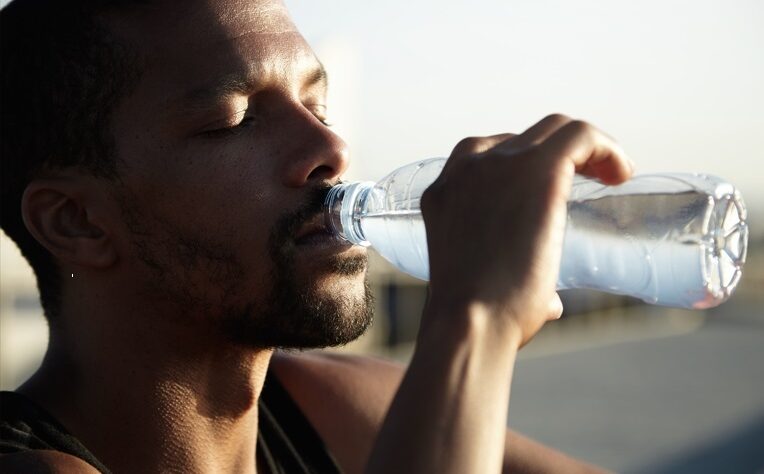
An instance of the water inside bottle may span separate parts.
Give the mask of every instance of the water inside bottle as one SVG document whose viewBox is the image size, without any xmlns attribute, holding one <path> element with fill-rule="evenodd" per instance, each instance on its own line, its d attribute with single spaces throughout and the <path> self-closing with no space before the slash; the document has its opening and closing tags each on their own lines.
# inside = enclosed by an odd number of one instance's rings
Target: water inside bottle
<svg viewBox="0 0 764 474">
<path fill-rule="evenodd" d="M 704 192 L 690 191 L 678 193 L 645 193 L 569 201 L 568 217 L 558 289 L 583 287 L 603 290 L 613 293 L 628 293 L 649 302 L 689 307 L 715 304 L 727 297 L 739 278 L 745 255 L 747 231 L 740 202 L 732 195 L 716 198 Z M 419 210 L 380 212 L 357 216 L 365 237 L 380 254 L 401 270 L 417 278 L 428 279 L 429 271 L 425 226 Z"/>
<path fill-rule="evenodd" d="M 366 238 L 377 252 L 401 270 L 417 278 L 429 280 L 429 267 L 427 242 L 424 222 L 421 213 L 417 210 L 412 211 L 402 211 L 371 213 L 360 217 L 360 225 Z"/>
<path fill-rule="evenodd" d="M 568 208 L 568 219 L 558 288 L 584 287 L 637 296 L 648 302 L 701 308 L 705 304 L 718 304 L 720 298 L 726 298 L 739 280 L 744 259 L 747 230 L 743 221 L 741 204 L 731 195 L 717 198 L 699 190 L 679 193 L 658 193 L 610 196 L 595 199 L 571 201 Z"/>
</svg>

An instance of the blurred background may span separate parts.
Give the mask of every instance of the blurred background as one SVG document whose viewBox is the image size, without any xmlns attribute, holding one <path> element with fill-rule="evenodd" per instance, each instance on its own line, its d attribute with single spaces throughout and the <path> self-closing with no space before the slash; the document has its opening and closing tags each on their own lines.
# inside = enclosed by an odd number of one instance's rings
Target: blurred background
<svg viewBox="0 0 764 474">
<path fill-rule="evenodd" d="M 448 155 L 457 140 L 467 136 L 521 131 L 549 113 L 559 112 L 590 121 L 617 139 L 636 162 L 639 172 L 698 171 L 722 176 L 739 187 L 748 204 L 751 235 L 748 259 L 738 292 L 727 304 L 704 312 L 650 307 L 630 298 L 583 291 L 563 292 L 564 319 L 548 325 L 522 352 L 514 380 L 509 426 L 558 449 L 622 473 L 764 472 L 764 226 L 764 132 L 764 2 L 753 0 L 645 0 L 638 2 L 539 0 L 408 1 L 390 0 L 383 2 L 285 0 L 297 24 L 330 72 L 329 119 L 350 145 L 354 159 L 347 179 L 378 179 L 397 166 L 423 158 Z M 0 242 L 0 388 L 13 389 L 37 367 L 47 342 L 47 328 L 41 312 L 31 271 L 4 234 Z M 341 350 L 377 355 L 406 362 L 411 354 L 426 290 L 423 283 L 399 273 L 378 258 L 373 258 L 370 278 L 377 298 L 376 322 L 369 334 Z"/>
</svg>

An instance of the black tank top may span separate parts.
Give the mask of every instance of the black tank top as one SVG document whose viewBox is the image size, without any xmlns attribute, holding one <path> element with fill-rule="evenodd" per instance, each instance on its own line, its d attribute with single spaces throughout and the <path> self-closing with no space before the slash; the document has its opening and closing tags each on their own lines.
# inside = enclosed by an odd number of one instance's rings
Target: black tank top
<svg viewBox="0 0 764 474">
<path fill-rule="evenodd" d="M 269 371 L 258 403 L 259 415 L 257 450 L 260 466 L 266 467 L 270 474 L 337 473 L 342 472 L 316 432 L 275 376 Z M 64 452 L 84 460 L 104 474 L 111 473 L 90 451 L 53 417 L 26 397 L 14 392 L 0 392 L 0 454 L 31 450 L 52 450 Z"/>
</svg>

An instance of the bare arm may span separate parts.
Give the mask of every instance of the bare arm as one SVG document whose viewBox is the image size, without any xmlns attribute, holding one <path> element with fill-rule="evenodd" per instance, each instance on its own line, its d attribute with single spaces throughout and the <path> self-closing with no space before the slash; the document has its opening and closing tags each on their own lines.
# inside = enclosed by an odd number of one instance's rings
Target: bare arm
<svg viewBox="0 0 764 474">
<path fill-rule="evenodd" d="M 506 436 L 502 473 L 519 473 L 536 474 L 551 473 L 586 474 L 607 473 L 604 469 L 571 457 L 559 451 L 553 449 L 513 431 L 509 430 Z"/>
<path fill-rule="evenodd" d="M 98 470 L 86 462 L 80 459 L 65 453 L 49 450 L 33 450 L 22 452 L 0 455 L 0 472 L 7 474 L 51 474 L 55 473 L 78 474 L 98 474 Z"/>
<path fill-rule="evenodd" d="M 440 176 L 421 200 L 427 230 L 431 281 L 416 350 L 408 369 L 387 411 L 378 414 L 376 421 L 366 420 L 372 431 L 367 437 L 352 427 L 353 438 L 367 440 L 358 457 L 344 450 L 343 431 L 325 427 L 338 424 L 337 417 L 353 403 L 338 407 L 325 422 L 315 424 L 334 434 L 334 447 L 354 473 L 360 470 L 366 454 L 370 452 L 366 469 L 370 473 L 406 472 L 470 473 L 499 472 L 504 468 L 541 472 L 585 470 L 585 466 L 526 439 L 506 434 L 506 423 L 511 380 L 517 352 L 548 320 L 558 318 L 562 309 L 555 289 L 564 232 L 567 200 L 575 170 L 612 184 L 625 180 L 631 174 L 631 166 L 617 145 L 590 125 L 560 116 L 550 116 L 517 136 L 508 135 L 468 139 L 458 145 Z M 342 428 L 359 426 L 348 422 Z M 348 392 L 336 384 L 334 390 Z M 311 411 L 327 413 L 326 408 Z"/>
<path fill-rule="evenodd" d="M 491 316 L 479 308 L 465 310 L 466 324 L 448 326 L 429 331 L 419 339 L 416 351 L 380 432 L 370 458 L 367 472 L 496 472 L 502 464 L 511 376 L 520 337 L 493 330 L 486 320 Z"/>
<path fill-rule="evenodd" d="M 547 320 L 559 317 L 562 307 L 555 291 L 565 225 L 567 200 L 575 170 L 612 184 L 628 179 L 632 165 L 614 142 L 590 125 L 561 116 L 549 116 L 519 136 L 508 135 L 464 140 L 455 150 L 442 173 L 421 199 L 427 232 L 430 263 L 430 291 L 415 354 L 388 413 L 370 457 L 367 472 L 437 472 L 441 473 L 500 472 L 503 466 L 506 437 L 505 425 L 512 373 L 518 349 L 534 335 Z"/>
<path fill-rule="evenodd" d="M 272 361 L 272 367 L 288 391 L 317 430 L 344 471 L 350 474 L 360 474 L 364 470 L 375 439 L 397 390 L 405 373 L 405 367 L 385 360 L 370 357 L 314 352 L 297 355 L 276 352 Z M 575 459 L 508 429 L 506 433 L 503 463 L 503 471 L 509 473 L 587 473 L 604 472 L 595 467 Z"/>
</svg>

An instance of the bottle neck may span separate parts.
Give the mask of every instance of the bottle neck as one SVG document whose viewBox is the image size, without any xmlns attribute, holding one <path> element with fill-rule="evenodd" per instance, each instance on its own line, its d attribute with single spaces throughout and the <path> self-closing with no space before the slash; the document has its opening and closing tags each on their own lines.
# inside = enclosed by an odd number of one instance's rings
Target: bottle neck
<svg viewBox="0 0 764 474">
<path fill-rule="evenodd" d="M 368 196 L 375 183 L 371 182 L 354 182 L 340 184 L 332 187 L 327 195 L 324 206 L 325 226 L 335 235 L 353 244 L 364 246 L 371 245 L 366 239 L 360 224 L 360 218 L 363 214 Z"/>
</svg>

